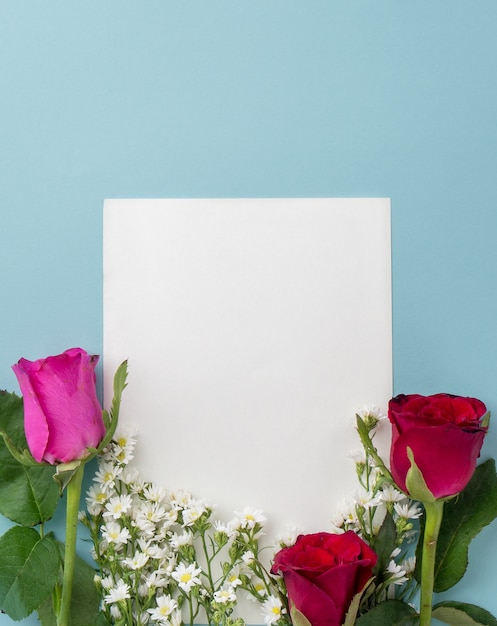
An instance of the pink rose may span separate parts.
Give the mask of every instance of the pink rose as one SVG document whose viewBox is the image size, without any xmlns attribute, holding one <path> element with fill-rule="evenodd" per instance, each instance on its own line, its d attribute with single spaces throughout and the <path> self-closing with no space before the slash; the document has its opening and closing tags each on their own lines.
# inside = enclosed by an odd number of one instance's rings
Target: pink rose
<svg viewBox="0 0 497 626">
<path fill-rule="evenodd" d="M 97 447 L 105 435 L 105 431 L 100 404 L 97 398 L 95 368 L 99 357 L 90 355 L 80 348 L 72 348 L 57 356 L 52 356 L 32 362 L 22 358 L 13 368 L 23 395 L 25 432 L 28 446 L 34 459 L 39 462 L 45 461 L 51 464 L 64 463 L 83 458 L 88 447 Z"/>
<path fill-rule="evenodd" d="M 412 450 L 414 460 L 422 474 L 428 488 L 436 499 L 452 496 L 463 490 L 473 475 L 487 429 L 482 424 L 482 418 L 487 412 L 485 405 L 477 399 L 441 393 L 429 396 L 414 395 L 399 395 L 390 400 L 388 414 L 392 424 L 391 469 L 394 480 L 403 491 L 407 492 L 406 476 L 411 464 L 407 452 L 408 447 Z"/>
<path fill-rule="evenodd" d="M 362 590 L 366 583 L 372 576 L 372 570 L 377 560 L 377 556 L 373 550 L 351 530 L 343 534 L 319 533 L 299 536 L 294 545 L 283 549 L 276 554 L 271 571 L 273 574 L 280 573 L 284 576 L 290 607 L 295 606 L 309 621 L 314 626 L 341 626 L 354 595 Z"/>
</svg>

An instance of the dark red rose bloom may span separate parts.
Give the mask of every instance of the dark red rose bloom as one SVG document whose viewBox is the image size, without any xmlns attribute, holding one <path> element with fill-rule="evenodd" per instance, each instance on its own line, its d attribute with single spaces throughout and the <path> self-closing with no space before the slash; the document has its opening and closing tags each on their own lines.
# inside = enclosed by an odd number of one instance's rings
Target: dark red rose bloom
<svg viewBox="0 0 497 626">
<path fill-rule="evenodd" d="M 448 497 L 459 493 L 467 484 L 473 475 L 487 429 L 482 426 L 482 418 L 487 412 L 485 405 L 478 399 L 441 393 L 429 396 L 413 395 L 399 395 L 390 400 L 388 414 L 389 419 L 392 424 L 392 441 L 390 458 L 392 475 L 396 483 L 404 492 L 408 491 L 406 485 L 406 476 L 411 465 L 407 452 L 408 447 L 412 450 L 415 462 L 422 474 L 427 486 L 436 499 Z"/>
<path fill-rule="evenodd" d="M 283 549 L 276 554 L 271 571 L 274 574 L 279 573 L 283 575 L 287 590 L 290 607 L 295 606 L 310 622 L 314 626 L 341 626 L 354 595 L 360 591 L 371 577 L 373 568 L 377 560 L 377 554 L 351 530 L 343 534 L 319 533 L 299 536 L 294 545 Z"/>
</svg>

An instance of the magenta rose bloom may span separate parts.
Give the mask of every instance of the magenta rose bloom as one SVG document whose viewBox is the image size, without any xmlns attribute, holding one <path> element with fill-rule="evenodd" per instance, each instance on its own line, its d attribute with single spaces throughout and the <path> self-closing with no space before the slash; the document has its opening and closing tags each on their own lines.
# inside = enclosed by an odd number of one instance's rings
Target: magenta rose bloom
<svg viewBox="0 0 497 626">
<path fill-rule="evenodd" d="M 390 458 L 392 475 L 396 483 L 404 492 L 408 491 L 406 485 L 406 476 L 411 465 L 407 452 L 408 447 L 412 450 L 414 460 L 422 474 L 428 488 L 436 499 L 452 496 L 463 490 L 473 475 L 487 429 L 482 426 L 482 418 L 487 412 L 485 405 L 478 399 L 441 393 L 429 396 L 414 395 L 399 395 L 390 400 L 388 414 L 392 427 L 392 441 Z"/>
<path fill-rule="evenodd" d="M 286 587 L 290 607 L 295 606 L 309 621 L 314 626 L 341 626 L 354 595 L 361 591 L 372 575 L 372 570 L 377 560 L 377 554 L 351 530 L 343 534 L 319 533 L 299 536 L 294 545 L 283 549 L 276 554 L 271 571 L 273 574 L 282 573 Z"/>
<path fill-rule="evenodd" d="M 83 458 L 88 447 L 97 447 L 105 435 L 105 431 L 100 404 L 97 398 L 95 368 L 99 357 L 90 355 L 80 348 L 72 348 L 57 356 L 52 356 L 32 362 L 22 358 L 13 368 L 23 395 L 25 432 L 28 446 L 34 459 L 39 462 L 45 461 L 51 464 L 64 463 Z"/>
</svg>

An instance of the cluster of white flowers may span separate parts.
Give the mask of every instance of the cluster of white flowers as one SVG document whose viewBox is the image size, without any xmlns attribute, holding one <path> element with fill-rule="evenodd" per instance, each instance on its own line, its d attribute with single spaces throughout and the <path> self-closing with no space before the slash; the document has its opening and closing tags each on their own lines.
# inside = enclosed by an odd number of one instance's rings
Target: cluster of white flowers
<svg viewBox="0 0 497 626">
<path fill-rule="evenodd" d="M 415 567 L 415 557 L 411 554 L 413 542 L 417 539 L 418 531 L 416 523 L 423 513 L 421 505 L 404 494 L 395 485 L 389 471 L 384 464 L 372 442 L 377 429 L 384 417 L 377 407 L 364 407 L 356 416 L 363 449 L 351 453 L 350 457 L 354 461 L 360 488 L 353 497 L 339 503 L 336 514 L 332 521 L 333 531 L 339 533 L 351 530 L 355 532 L 380 554 L 384 555 L 386 547 L 390 548 L 387 559 L 383 558 L 381 564 L 384 570 L 375 572 L 374 593 L 368 598 L 371 605 L 389 598 L 395 598 L 410 601 L 417 591 L 418 584 L 413 576 Z"/>
<path fill-rule="evenodd" d="M 207 623 L 225 626 L 243 626 L 245 620 L 237 615 L 237 605 L 240 593 L 248 594 L 261 604 L 261 615 L 266 625 L 289 626 L 283 579 L 269 574 L 261 562 L 259 540 L 266 520 L 261 510 L 246 507 L 226 523 L 213 519 L 213 509 L 209 504 L 182 490 L 169 493 L 154 484 L 142 480 L 138 472 L 129 467 L 135 443 L 135 437 L 123 435 L 114 439 L 99 460 L 99 466 L 86 498 L 87 512 L 80 513 L 80 519 L 89 529 L 93 543 L 93 556 L 100 570 L 95 582 L 101 591 L 102 610 L 109 623 L 121 626 L 155 624 L 162 626 L 192 624 L 198 618 Z"/>
<path fill-rule="evenodd" d="M 95 581 L 101 593 L 103 614 L 108 623 L 118 626 L 143 625 L 181 626 L 199 621 L 221 626 L 244 626 L 245 622 L 240 614 L 239 601 L 241 592 L 259 602 L 263 621 L 268 626 L 290 626 L 289 608 L 283 578 L 272 575 L 261 561 L 259 542 L 266 520 L 261 510 L 246 507 L 227 522 L 214 519 L 213 506 L 184 490 L 168 491 L 141 478 L 139 472 L 131 467 L 135 437 L 121 435 L 113 440 L 99 460 L 93 483 L 86 494 L 87 511 L 81 513 L 80 519 L 89 529 L 93 543 L 93 555 L 99 571 Z M 339 533 L 353 530 L 380 555 L 372 583 L 361 601 L 361 614 L 391 597 L 409 602 L 418 589 L 414 576 L 415 562 L 412 545 L 417 536 L 417 520 L 422 514 L 422 507 L 399 490 L 373 444 L 374 435 L 383 416 L 378 409 L 363 409 L 357 416 L 357 426 L 363 449 L 351 454 L 359 482 L 357 494 L 339 505 L 329 531 Z M 278 548 L 293 545 L 302 531 L 292 526 L 278 539 Z"/>
</svg>

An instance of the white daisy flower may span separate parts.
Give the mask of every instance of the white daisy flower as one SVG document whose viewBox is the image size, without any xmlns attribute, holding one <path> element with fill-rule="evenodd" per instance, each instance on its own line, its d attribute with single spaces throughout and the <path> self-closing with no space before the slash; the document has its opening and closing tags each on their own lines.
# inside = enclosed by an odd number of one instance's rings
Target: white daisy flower
<svg viewBox="0 0 497 626">
<path fill-rule="evenodd" d="M 111 589 L 114 585 L 114 581 L 112 577 L 111 576 L 107 576 L 100 579 L 100 583 L 103 589 L 107 590 Z"/>
<path fill-rule="evenodd" d="M 125 583 L 121 578 L 117 583 L 116 586 L 110 589 L 108 594 L 104 596 L 104 602 L 107 604 L 112 604 L 130 598 L 130 590 L 129 585 Z"/>
<path fill-rule="evenodd" d="M 290 546 L 294 545 L 299 535 L 303 533 L 302 529 L 294 525 L 287 525 L 284 534 L 279 536 L 278 540 L 279 544 L 284 547 L 286 546 Z"/>
<path fill-rule="evenodd" d="M 239 526 L 238 519 L 235 525 L 233 525 L 232 522 L 224 523 L 216 519 L 213 523 L 214 528 L 216 532 L 226 534 L 229 539 L 233 538 L 237 536 Z"/>
<path fill-rule="evenodd" d="M 122 468 L 109 462 L 101 464 L 95 475 L 94 481 L 100 485 L 104 489 L 110 490 L 114 489 L 115 485 L 115 481 L 118 476 L 122 473 Z"/>
<path fill-rule="evenodd" d="M 107 490 L 100 484 L 96 483 L 91 485 L 87 492 L 86 500 L 87 508 L 90 514 L 94 516 L 98 515 L 102 511 L 105 504 L 109 496 Z"/>
<path fill-rule="evenodd" d="M 399 503 L 405 500 L 406 496 L 392 485 L 387 485 L 382 487 L 380 495 L 381 500 L 386 503 Z"/>
<path fill-rule="evenodd" d="M 267 520 L 265 516 L 264 517 L 262 510 L 246 506 L 242 512 L 235 512 L 235 516 L 238 521 L 239 519 L 239 527 L 246 529 L 252 529 L 258 524 L 262 527 Z"/>
<path fill-rule="evenodd" d="M 256 578 L 257 579 L 251 581 L 254 588 L 257 594 L 262 597 L 266 596 L 268 592 L 263 580 Z"/>
<path fill-rule="evenodd" d="M 416 519 L 420 517 L 423 513 L 422 508 L 415 503 L 411 504 L 407 503 L 402 504 L 400 503 L 394 503 L 394 509 L 398 516 L 405 519 Z"/>
<path fill-rule="evenodd" d="M 144 497 L 150 502 L 159 504 L 166 499 L 167 495 L 167 491 L 163 488 L 156 485 L 152 483 L 144 487 L 143 492 Z"/>
<path fill-rule="evenodd" d="M 104 539 L 109 543 L 115 544 L 118 546 L 123 544 L 127 544 L 131 537 L 129 530 L 125 527 L 123 528 L 116 522 L 110 522 L 101 527 L 101 532 Z"/>
<path fill-rule="evenodd" d="M 186 530 L 182 534 L 178 535 L 177 533 L 172 533 L 169 539 L 171 545 L 176 551 L 180 547 L 185 545 L 189 545 L 193 544 L 193 535 L 190 531 Z"/>
<path fill-rule="evenodd" d="M 242 584 L 242 582 L 240 578 L 240 566 L 238 565 L 234 567 L 233 567 L 231 571 L 229 573 L 226 579 L 227 583 L 234 589 L 238 586 Z"/>
<path fill-rule="evenodd" d="M 172 507 L 178 510 L 188 507 L 192 497 L 191 493 L 183 489 L 179 489 L 170 494 L 170 503 Z"/>
<path fill-rule="evenodd" d="M 116 620 L 119 620 L 123 617 L 119 608 L 116 604 L 112 604 L 110 607 L 110 613 L 112 617 Z"/>
<path fill-rule="evenodd" d="M 277 623 L 282 616 L 287 612 L 283 607 L 280 599 L 276 597 L 271 595 L 263 602 L 262 607 L 262 613 L 264 617 L 264 623 L 268 626 L 270 626 Z"/>
<path fill-rule="evenodd" d="M 356 450 L 353 450 L 349 452 L 348 457 L 352 460 L 357 464 L 365 464 L 366 462 L 366 455 L 364 449 L 360 449 Z"/>
<path fill-rule="evenodd" d="M 147 574 L 145 580 L 145 584 L 148 589 L 153 589 L 162 588 L 168 585 L 168 579 L 167 572 L 162 569 L 157 569 Z"/>
<path fill-rule="evenodd" d="M 124 565 L 128 567 L 133 570 L 143 569 L 149 560 L 149 556 L 142 552 L 136 551 L 133 557 L 129 557 L 123 560 Z"/>
<path fill-rule="evenodd" d="M 172 577 L 178 582 L 180 588 L 188 593 L 193 587 L 201 584 L 201 580 L 197 577 L 201 573 L 201 569 L 196 567 L 196 563 L 192 563 L 186 567 L 184 563 L 180 563 L 172 573 Z"/>
<path fill-rule="evenodd" d="M 407 581 L 406 573 L 401 566 L 397 565 L 392 559 L 387 568 L 387 573 L 390 575 L 388 581 L 389 582 L 396 585 L 400 585 Z"/>
<path fill-rule="evenodd" d="M 124 515 L 131 509 L 132 505 L 132 501 L 131 496 L 127 495 L 112 496 L 105 506 L 105 511 L 103 514 L 105 518 L 111 517 L 116 520 L 121 518 L 123 514 Z"/>
<path fill-rule="evenodd" d="M 219 603 L 223 603 L 224 604 L 230 602 L 236 602 L 237 598 L 233 588 L 230 584 L 224 584 L 221 589 L 215 592 L 213 596 L 215 601 Z"/>
<path fill-rule="evenodd" d="M 189 507 L 183 510 L 183 522 L 184 526 L 192 526 L 206 511 L 204 504 L 200 501 L 192 501 L 189 506 Z"/>
<path fill-rule="evenodd" d="M 364 489 L 356 490 L 354 502 L 365 509 L 369 509 L 375 507 L 379 505 L 381 501 L 379 494 L 375 496 Z"/>
<path fill-rule="evenodd" d="M 244 565 L 249 565 L 254 562 L 255 558 L 254 553 L 251 551 L 246 551 L 241 557 L 242 561 L 246 564 Z"/>
<path fill-rule="evenodd" d="M 169 618 L 173 612 L 177 609 L 177 602 L 169 595 L 165 595 L 157 597 L 157 603 L 156 607 L 152 609 L 147 609 L 152 621 L 158 622 L 162 624 L 169 624 Z"/>
<path fill-rule="evenodd" d="M 152 522 L 156 524 L 162 521 L 166 516 L 166 512 L 165 508 L 161 506 L 158 502 L 152 501 L 146 501 L 148 502 L 143 502 L 136 516 L 136 519 L 145 518 Z"/>
</svg>

